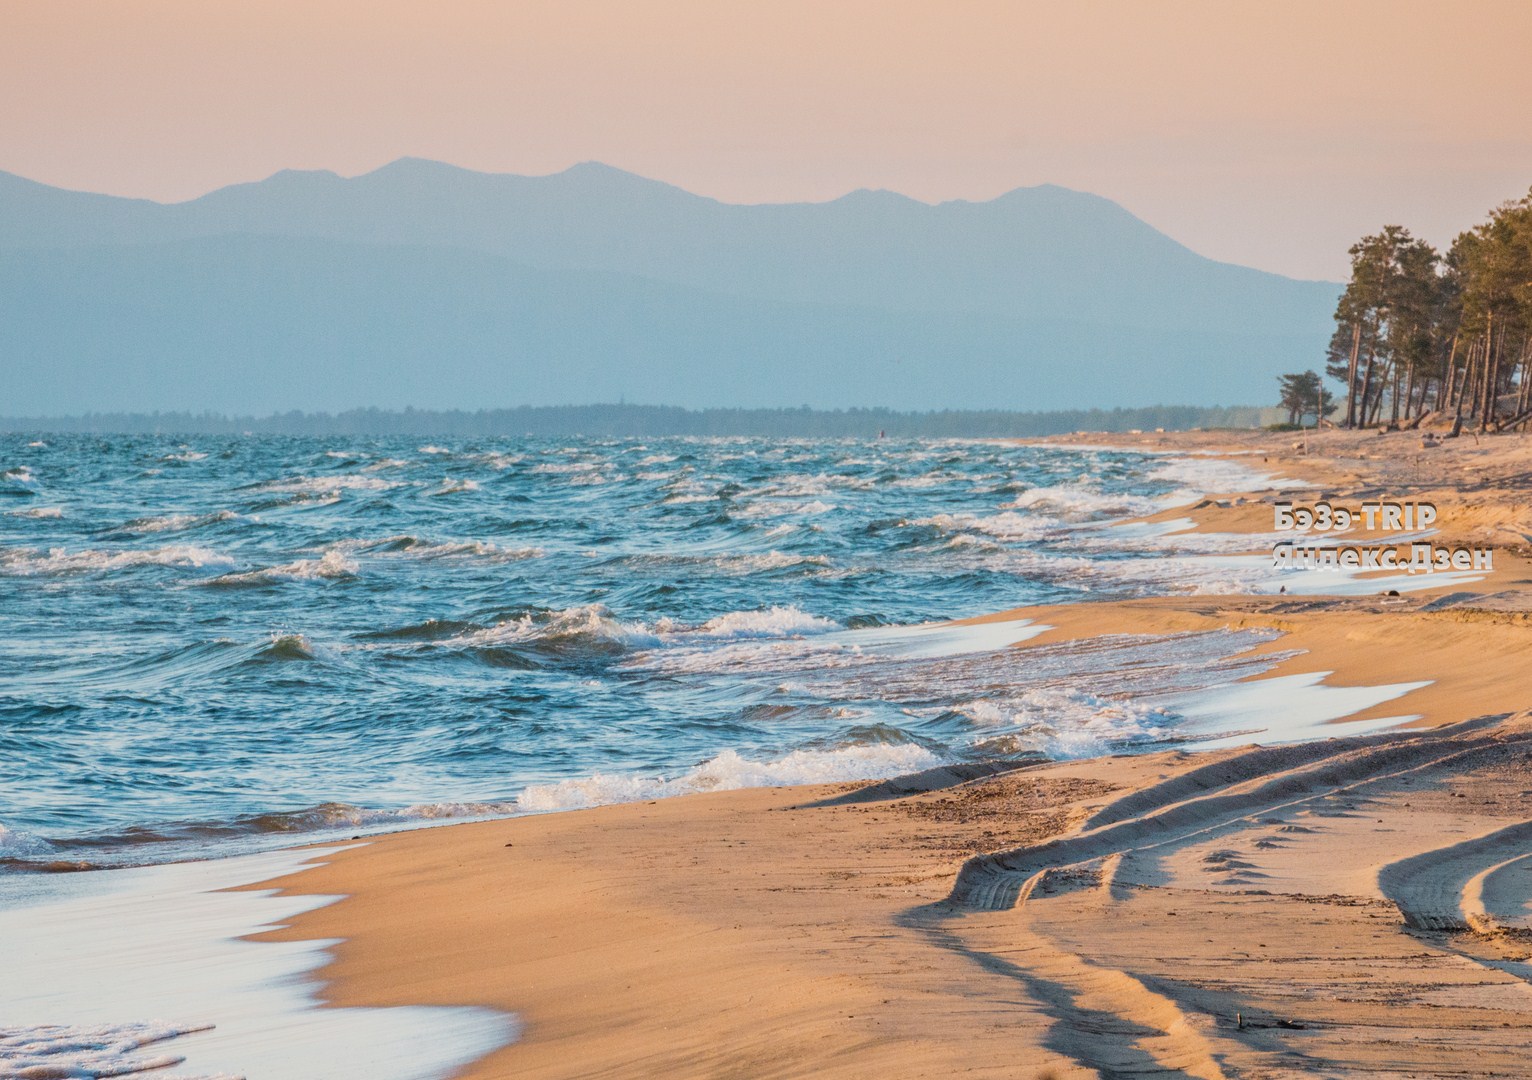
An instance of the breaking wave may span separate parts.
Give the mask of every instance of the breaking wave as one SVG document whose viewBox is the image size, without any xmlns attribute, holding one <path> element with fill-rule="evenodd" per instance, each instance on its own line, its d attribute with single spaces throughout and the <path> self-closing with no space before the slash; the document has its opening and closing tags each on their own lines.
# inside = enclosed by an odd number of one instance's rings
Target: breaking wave
<svg viewBox="0 0 1532 1080">
<path fill-rule="evenodd" d="M 826 750 L 797 750 L 774 760 L 752 762 L 731 749 L 677 776 L 627 776 L 596 773 L 589 777 L 527 787 L 515 801 L 519 811 L 534 812 L 585 808 L 601 805 L 739 788 L 818 784 L 880 779 L 933 767 L 941 761 L 931 750 L 914 743 L 894 744 L 849 746 Z"/>
<path fill-rule="evenodd" d="M 200 569 L 231 567 L 236 563 L 232 558 L 206 548 L 187 545 L 172 545 L 153 549 L 125 549 L 119 550 L 89 549 L 72 551 L 59 547 L 42 552 L 32 549 L 0 549 L 0 574 L 23 576 L 109 573 L 114 571 L 144 567 L 174 567 Z"/>
<path fill-rule="evenodd" d="M 242 587 L 261 587 L 284 583 L 347 579 L 356 577 L 359 572 L 359 565 L 340 551 L 331 549 L 317 559 L 302 559 L 276 566 L 250 571 L 226 574 L 208 580 L 206 584 L 213 587 L 237 588 Z"/>
</svg>

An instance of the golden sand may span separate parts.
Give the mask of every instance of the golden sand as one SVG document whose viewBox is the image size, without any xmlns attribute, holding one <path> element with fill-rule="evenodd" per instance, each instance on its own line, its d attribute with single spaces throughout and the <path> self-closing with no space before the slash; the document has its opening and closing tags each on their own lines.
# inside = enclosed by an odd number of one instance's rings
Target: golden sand
<svg viewBox="0 0 1532 1080">
<path fill-rule="evenodd" d="M 1532 1045 L 1532 716 L 1519 711 L 1532 704 L 1532 568 L 1524 557 L 1532 530 L 1532 442 L 1508 436 L 1420 451 L 1417 437 L 1326 433 L 1317 436 L 1147 435 L 1133 440 L 1156 448 L 1243 451 L 1251 464 L 1317 482 L 1329 496 L 1434 499 L 1446 539 L 1495 545 L 1496 573 L 1473 586 L 1430 589 L 1385 606 L 1378 598 L 1184 596 L 1018 610 L 1053 628 L 1017 648 L 1100 635 L 1259 626 L 1283 631 L 1266 651 L 1301 651 L 1262 677 L 1323 670 L 1333 686 L 1432 681 L 1375 713 L 1421 717 L 1410 730 L 1291 746 L 1127 755 L 995 771 L 949 769 L 899 784 L 735 791 L 386 836 L 281 883 L 297 891 L 346 894 L 273 937 L 342 939 L 322 975 L 325 999 L 339 1005 L 481 1004 L 517 1014 L 523 1038 L 471 1067 L 465 1077 L 1073 1077 L 1155 1073 L 1191 1076 L 1527 1076 Z M 1169 513 L 1210 531 L 1270 531 L 1270 494 L 1225 493 L 1201 506 Z"/>
</svg>

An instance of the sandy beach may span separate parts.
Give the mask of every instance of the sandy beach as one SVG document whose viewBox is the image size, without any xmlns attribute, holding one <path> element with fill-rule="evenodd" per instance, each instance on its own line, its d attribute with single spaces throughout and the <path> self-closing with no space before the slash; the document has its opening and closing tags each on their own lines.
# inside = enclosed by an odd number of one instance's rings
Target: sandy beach
<svg viewBox="0 0 1532 1080">
<path fill-rule="evenodd" d="M 1023 609 L 994 615 L 1047 625 L 1020 650 L 1110 635 L 1263 627 L 1281 634 L 1259 648 L 1285 657 L 1256 680 L 1322 673 L 1327 686 L 1428 683 L 1347 719 L 1404 718 L 1392 731 L 1294 744 L 1160 752 L 1029 765 L 957 766 L 884 783 L 731 791 L 388 835 L 264 887 L 345 896 L 266 938 L 339 939 L 320 975 L 325 1000 L 341 1006 L 458 1005 L 503 1009 L 520 1019 L 521 1038 L 463 1071 L 462 1077 L 1120 1076 L 1526 1076 L 1532 1032 L 1532 683 L 1524 663 L 1532 644 L 1532 440 L 1466 436 L 1426 450 L 1416 434 L 1203 433 L 1095 437 L 1095 441 L 1175 452 L 1224 452 L 1255 468 L 1313 483 L 1313 500 L 1411 499 L 1437 505 L 1436 541 L 1493 547 L 1492 574 L 1379 596 L 1389 583 L 1343 595 L 1192 595 Z M 1150 519 L 1204 532 L 1252 533 L 1250 552 L 1269 551 L 1274 492 L 1226 492 Z"/>
</svg>

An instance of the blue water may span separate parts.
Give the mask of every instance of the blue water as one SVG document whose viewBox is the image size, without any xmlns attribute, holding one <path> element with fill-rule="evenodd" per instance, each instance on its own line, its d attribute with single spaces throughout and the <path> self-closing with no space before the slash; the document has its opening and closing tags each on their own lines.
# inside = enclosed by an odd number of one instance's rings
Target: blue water
<svg viewBox="0 0 1532 1080">
<path fill-rule="evenodd" d="M 538 810 L 718 786 L 884 775 L 952 758 L 1089 752 L 1177 739 L 1176 717 L 1152 705 L 1153 694 L 1202 685 L 1239 665 L 1240 635 L 1200 635 L 1168 657 L 1161 646 L 1125 638 L 1090 649 L 1003 650 L 999 638 L 908 629 L 1024 605 L 1186 587 L 1165 569 L 1163 550 L 1114 541 L 1103 523 L 1216 490 L 1212 463 L 1131 453 L 964 442 L 511 439 L 466 441 L 42 436 L 0 436 L 0 854 L 8 864 L 110 864 L 237 849 L 302 830 L 367 830 L 434 818 Z"/>
</svg>

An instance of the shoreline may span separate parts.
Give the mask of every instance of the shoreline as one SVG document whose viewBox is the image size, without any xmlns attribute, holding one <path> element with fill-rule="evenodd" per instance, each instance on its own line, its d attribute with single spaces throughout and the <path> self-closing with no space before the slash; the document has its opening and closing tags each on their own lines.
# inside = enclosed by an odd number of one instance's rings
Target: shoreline
<svg viewBox="0 0 1532 1080">
<path fill-rule="evenodd" d="M 1516 862 L 1532 791 L 1514 787 L 1516 745 L 1532 739 L 1532 714 L 1488 724 L 1473 718 L 1516 714 L 1530 702 L 1511 674 L 1532 643 L 1532 515 L 1506 495 L 1532 473 L 1532 455 L 1517 437 L 1462 444 L 1473 488 L 1405 480 L 1414 463 L 1378 453 L 1377 437 L 1325 432 L 1297 455 L 1287 434 L 1200 433 L 1111 436 L 1114 448 L 1222 458 L 1311 485 L 1315 496 L 1433 498 L 1441 505 L 1440 540 L 1497 544 L 1494 569 L 1479 580 L 1347 578 L 1337 593 L 1171 595 L 1022 607 L 943 624 L 952 628 L 1032 624 L 1007 647 L 1019 650 L 1234 630 L 1272 635 L 1235 653 L 1265 664 L 1216 688 L 1225 705 L 1267 715 L 1261 736 L 1049 761 L 972 763 L 879 782 L 734 789 L 372 834 L 340 853 L 325 839 L 281 850 L 304 862 L 294 873 L 231 888 L 287 900 L 294 917 L 239 939 L 328 957 L 303 983 L 322 1012 L 422 1006 L 491 1010 L 515 1035 L 453 1077 L 629 1075 L 946 1076 L 960 1060 L 973 1075 L 1064 1077 L 1155 1067 L 1205 1077 L 1281 1063 L 1295 1032 L 1332 1028 L 1347 1047 L 1373 1025 L 1401 1022 L 1390 1008 L 1295 1019 L 1258 956 L 1228 940 L 1229 904 L 1269 938 L 1290 936 L 1320 904 L 1356 909 L 1366 921 L 1326 920 L 1323 950 L 1368 952 L 1421 994 L 1474 995 L 1473 986 L 1410 971 L 1420 935 L 1398 921 L 1447 926 L 1444 953 L 1514 975 L 1532 955 L 1532 869 Z M 1102 528 L 1156 528 L 1162 535 L 1249 534 L 1251 553 L 1268 551 L 1274 490 L 1220 493 Z M 1410 859 L 1447 878 L 1456 903 L 1422 913 L 1399 884 Z M 1492 809 L 1436 798 L 1427 829 L 1418 790 L 1401 781 L 1400 757 L 1432 785 L 1494 791 Z M 1501 1056 L 1471 1032 L 1497 1026 L 1512 982 L 1495 985 L 1450 1046 Z M 1367 980 L 1359 955 L 1314 977 L 1312 997 L 1338 979 Z M 1482 848 L 1446 857 L 1429 845 L 1444 836 Z M 1303 857 L 1350 868 L 1337 877 L 1293 863 Z M 1227 990 L 1230 967 L 1249 972 L 1239 996 Z M 1338 827 L 1362 805 L 1382 817 Z M 1385 603 L 1377 593 L 1396 580 L 1407 591 Z"/>
<path fill-rule="evenodd" d="M 1281 747 L 1139 753 L 1031 765 L 985 776 L 958 767 L 904 783 L 744 789 L 387 835 L 272 888 L 345 894 L 262 939 L 336 938 L 322 994 L 332 1005 L 459 1004 L 508 1010 L 523 1022 L 523 1038 L 460 1072 L 461 1077 L 616 1075 L 947 1075 L 959 1061 L 974 1075 L 1075 1076 L 1145 1065 L 1204 1077 L 1313 1059 L 1428 1076 L 1470 1051 L 1479 1075 L 1514 1075 L 1530 1039 L 1500 1027 L 1526 1028 L 1521 971 L 1532 881 L 1513 849 L 1532 810 L 1532 781 L 1517 754 L 1532 718 L 1463 723 L 1473 716 L 1516 713 L 1528 703 L 1513 674 L 1531 639 L 1526 513 L 1491 482 L 1525 476 L 1526 445 L 1513 437 L 1503 471 L 1478 444 L 1453 466 L 1481 474 L 1473 488 L 1403 482 L 1402 465 L 1371 456 L 1377 437 L 1324 432 L 1361 462 L 1378 462 L 1374 494 L 1437 497 L 1443 538 L 1500 541 L 1494 573 L 1471 592 L 1443 583 L 1386 609 L 1374 598 L 1183 596 L 1020 609 L 967 622 L 1034 617 L 1051 628 L 1015 648 L 1121 633 L 1166 633 L 1245 624 L 1283 631 L 1261 651 L 1304 650 L 1251 680 L 1323 671 L 1336 686 L 1431 679 L 1430 685 L 1345 719 L 1411 714 L 1431 728 Z M 1261 497 L 1224 494 L 1159 516 L 1192 519 L 1195 530 L 1260 532 Z M 1344 493 L 1349 477 L 1334 455 L 1297 458 L 1266 437 L 1265 464 L 1304 472 L 1327 493 Z M 1434 1042 L 1366 1040 L 1416 1022 L 1431 997 L 1451 999 L 1453 1021 Z M 1395 988 L 1388 996 L 1327 997 L 1338 981 L 1364 989 L 1380 964 Z M 1127 828 L 1153 841 L 1088 843 L 1070 838 Z M 1398 866 L 1421 868 L 1436 890 L 1420 901 Z M 1309 999 L 1282 988 L 1301 969 L 1312 988 Z M 1060 863 L 1038 854 L 1072 843 L 1083 849 Z M 1178 438 L 1157 434 L 1141 441 L 1174 451 Z M 1262 444 L 1254 437 L 1227 448 L 1244 455 Z M 1184 440 L 1204 452 L 1214 433 Z"/>
</svg>

